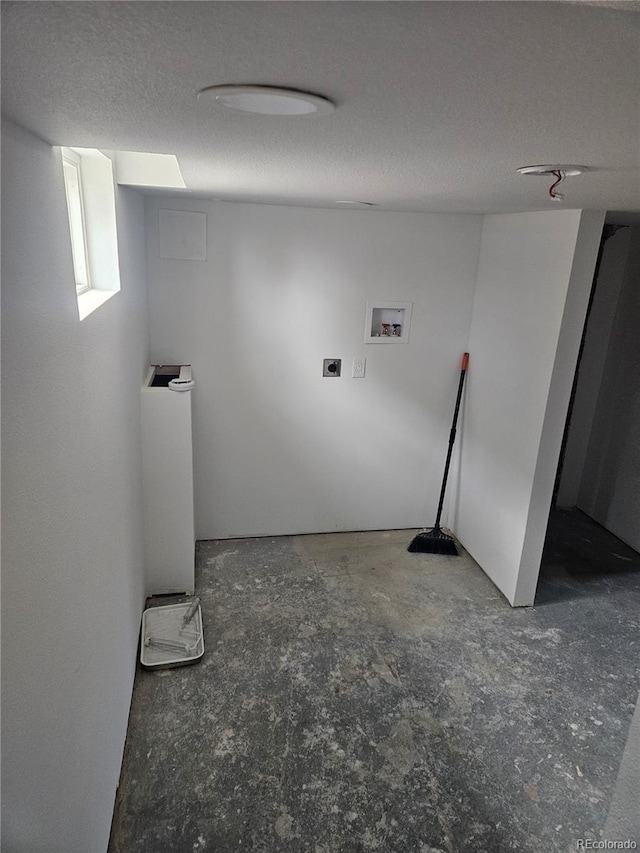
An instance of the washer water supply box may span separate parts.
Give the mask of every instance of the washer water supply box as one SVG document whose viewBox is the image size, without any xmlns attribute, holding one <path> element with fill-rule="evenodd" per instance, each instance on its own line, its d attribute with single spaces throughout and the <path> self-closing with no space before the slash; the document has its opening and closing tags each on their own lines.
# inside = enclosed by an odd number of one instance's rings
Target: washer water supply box
<svg viewBox="0 0 640 853">
<path fill-rule="evenodd" d="M 194 663 L 204 655 L 204 641 L 201 610 L 199 599 L 194 600 L 171 605 L 152 607 L 145 610 L 142 616 L 140 659 L 142 666 L 149 669 L 168 668 Z"/>
</svg>

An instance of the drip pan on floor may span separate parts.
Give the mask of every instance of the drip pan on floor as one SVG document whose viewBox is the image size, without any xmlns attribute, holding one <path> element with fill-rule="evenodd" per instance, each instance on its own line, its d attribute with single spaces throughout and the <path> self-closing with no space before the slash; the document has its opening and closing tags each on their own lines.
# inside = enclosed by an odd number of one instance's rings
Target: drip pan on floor
<svg viewBox="0 0 640 853">
<path fill-rule="evenodd" d="M 149 669 L 177 667 L 197 662 L 204 655 L 204 643 L 201 608 L 198 604 L 193 616 L 183 629 L 183 621 L 193 602 L 188 601 L 183 603 L 149 608 L 144 611 L 142 618 L 140 660 L 142 666 Z"/>
</svg>

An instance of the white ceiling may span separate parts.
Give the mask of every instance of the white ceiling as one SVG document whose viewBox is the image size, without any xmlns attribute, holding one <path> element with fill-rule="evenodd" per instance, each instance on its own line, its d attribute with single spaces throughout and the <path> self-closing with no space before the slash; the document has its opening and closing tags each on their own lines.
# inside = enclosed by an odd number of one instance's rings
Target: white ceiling
<svg viewBox="0 0 640 853">
<path fill-rule="evenodd" d="M 53 144 L 176 154 L 188 188 L 183 193 L 233 200 L 332 207 L 339 198 L 370 201 L 387 210 L 450 212 L 507 212 L 560 207 L 547 196 L 547 178 L 517 176 L 516 167 L 545 163 L 586 164 L 591 171 L 564 184 L 565 206 L 640 211 L 640 7 L 637 3 L 519 2 L 365 2 L 174 2 L 2 2 L 2 112 Z M 325 117 L 283 118 L 239 114 L 195 98 L 204 85 L 257 82 L 318 92 L 336 101 L 337 111 Z"/>
</svg>

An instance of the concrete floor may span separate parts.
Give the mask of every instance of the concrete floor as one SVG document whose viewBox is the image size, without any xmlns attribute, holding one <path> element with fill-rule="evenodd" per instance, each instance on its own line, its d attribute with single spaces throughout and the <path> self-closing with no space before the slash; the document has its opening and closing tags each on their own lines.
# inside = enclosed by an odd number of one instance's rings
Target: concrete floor
<svg viewBox="0 0 640 853">
<path fill-rule="evenodd" d="M 197 666 L 138 674 L 109 853 L 225 851 L 340 853 L 499 853 L 513 850 L 534 853 L 575 850 L 578 838 L 600 838 L 639 687 L 640 556 L 576 512 L 553 517 L 536 607 L 513 610 L 472 559 L 407 554 L 411 530 L 202 542 L 197 547 L 197 578 L 206 634 L 206 653 Z"/>
</svg>

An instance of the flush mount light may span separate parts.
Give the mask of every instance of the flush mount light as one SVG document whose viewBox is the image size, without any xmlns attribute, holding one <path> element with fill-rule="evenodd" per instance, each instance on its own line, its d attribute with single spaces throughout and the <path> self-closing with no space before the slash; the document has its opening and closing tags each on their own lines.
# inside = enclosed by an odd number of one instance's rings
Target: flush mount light
<svg viewBox="0 0 640 853">
<path fill-rule="evenodd" d="M 377 204 L 372 202 L 361 201 L 351 200 L 339 200 L 334 203 L 340 205 L 346 205 L 360 207 L 370 207 L 377 206 Z"/>
<path fill-rule="evenodd" d="M 516 169 L 518 173 L 524 175 L 552 175 L 556 172 L 563 172 L 565 177 L 576 176 L 581 174 L 588 170 L 586 166 L 568 165 L 538 165 L 534 166 L 529 166 Z"/>
<path fill-rule="evenodd" d="M 335 105 L 325 97 L 293 89 L 250 85 L 223 85 L 206 87 L 198 92 L 198 99 L 205 97 L 214 99 L 217 104 L 238 111 L 263 115 L 286 116 L 324 115 L 335 111 Z"/>
</svg>

